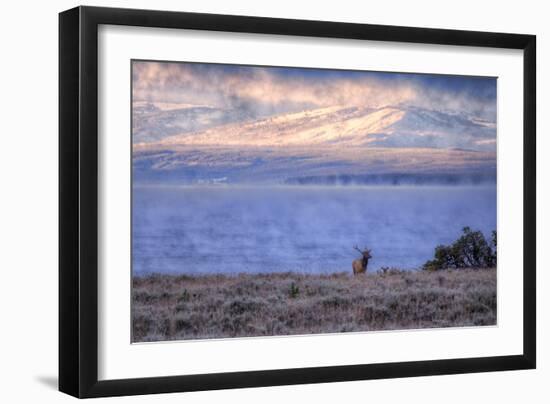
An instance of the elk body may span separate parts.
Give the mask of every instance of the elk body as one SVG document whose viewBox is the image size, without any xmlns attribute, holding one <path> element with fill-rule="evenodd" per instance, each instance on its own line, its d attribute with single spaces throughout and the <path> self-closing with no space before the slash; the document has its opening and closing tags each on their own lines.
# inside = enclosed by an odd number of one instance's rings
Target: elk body
<svg viewBox="0 0 550 404">
<path fill-rule="evenodd" d="M 353 274 L 355 275 L 359 274 L 366 273 L 369 259 L 372 258 L 371 253 L 370 255 L 371 250 L 366 248 L 364 250 L 360 250 L 356 245 L 354 248 L 355 249 L 362 255 L 362 258 L 354 260 L 352 263 Z"/>
</svg>

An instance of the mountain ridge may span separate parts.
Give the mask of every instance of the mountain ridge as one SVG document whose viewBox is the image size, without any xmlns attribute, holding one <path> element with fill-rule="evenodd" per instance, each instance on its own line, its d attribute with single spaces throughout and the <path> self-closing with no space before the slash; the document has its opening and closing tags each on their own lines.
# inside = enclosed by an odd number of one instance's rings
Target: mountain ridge
<svg viewBox="0 0 550 404">
<path fill-rule="evenodd" d="M 494 123 L 464 114 L 443 112 L 415 107 L 389 106 L 378 108 L 350 107 L 333 106 L 288 113 L 257 119 L 249 119 L 242 122 L 230 122 L 196 131 L 191 130 L 179 134 L 166 136 L 152 143 L 159 143 L 165 146 L 173 145 L 268 146 L 283 146 L 332 145 L 362 147 L 412 147 L 457 148 L 487 151 L 496 149 L 496 127 Z"/>
<path fill-rule="evenodd" d="M 414 107 L 396 106 L 373 108 L 331 106 L 213 126 L 207 129 L 182 133 L 150 142 L 138 142 L 133 144 L 133 159 L 134 171 L 138 180 L 172 181 L 191 182 L 225 177 L 230 182 L 269 182 L 282 183 L 295 176 L 321 178 L 329 176 L 359 176 L 389 173 L 479 175 L 492 175 L 496 170 L 496 128 L 494 124 L 462 113 L 451 113 Z M 169 105 L 164 108 L 173 111 Z"/>
</svg>

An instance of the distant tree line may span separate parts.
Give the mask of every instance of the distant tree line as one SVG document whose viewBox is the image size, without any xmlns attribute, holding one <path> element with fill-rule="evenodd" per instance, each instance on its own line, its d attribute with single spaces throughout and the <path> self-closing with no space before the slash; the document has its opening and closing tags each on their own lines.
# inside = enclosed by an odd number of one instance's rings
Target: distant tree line
<svg viewBox="0 0 550 404">
<path fill-rule="evenodd" d="M 491 171 L 486 173 L 466 173 L 462 174 L 420 173 L 416 174 L 404 173 L 371 174 L 359 175 L 343 175 L 309 176 L 286 178 L 285 183 L 291 185 L 396 185 L 468 185 L 491 184 L 496 183 L 496 174 Z"/>
<path fill-rule="evenodd" d="M 464 227 L 462 236 L 449 245 L 440 245 L 435 248 L 434 259 L 426 262 L 423 266 L 423 270 L 434 271 L 445 269 L 482 268 L 492 268 L 496 267 L 497 261 L 497 233 L 493 230 L 490 241 L 486 239 L 481 231 L 472 231 L 470 227 Z"/>
</svg>

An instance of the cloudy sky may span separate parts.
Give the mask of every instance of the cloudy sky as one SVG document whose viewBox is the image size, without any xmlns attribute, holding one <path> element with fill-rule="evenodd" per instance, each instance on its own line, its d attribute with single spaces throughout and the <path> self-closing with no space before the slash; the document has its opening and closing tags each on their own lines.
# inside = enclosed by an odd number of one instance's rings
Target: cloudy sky
<svg viewBox="0 0 550 404">
<path fill-rule="evenodd" d="M 275 114 L 288 111 L 337 105 L 350 105 L 376 107 L 405 104 L 423 107 L 467 112 L 487 120 L 496 121 L 496 80 L 492 78 L 415 74 L 405 74 L 353 71 L 342 71 L 298 68 L 262 67 L 192 63 L 161 63 L 136 61 L 133 65 L 133 100 L 138 101 L 184 103 L 239 110 L 247 109 L 256 114 Z"/>
</svg>

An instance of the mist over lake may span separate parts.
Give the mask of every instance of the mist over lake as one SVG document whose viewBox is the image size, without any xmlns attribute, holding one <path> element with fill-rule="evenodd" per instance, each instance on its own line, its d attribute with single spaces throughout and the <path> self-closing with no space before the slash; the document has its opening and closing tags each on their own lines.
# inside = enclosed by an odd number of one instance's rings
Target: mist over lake
<svg viewBox="0 0 550 404">
<path fill-rule="evenodd" d="M 156 273 L 177 274 L 256 273 L 293 271 L 303 273 L 331 273 L 351 270 L 351 261 L 359 256 L 353 249 L 354 245 L 371 247 L 373 257 L 369 264 L 369 272 L 384 266 L 405 269 L 416 269 L 433 256 L 434 248 L 439 244 L 448 244 L 459 236 L 463 227 L 468 226 L 482 231 L 487 235 L 496 228 L 496 185 L 480 185 L 476 186 L 295 186 L 252 187 L 236 186 L 134 187 L 132 218 L 133 275 Z"/>
</svg>

